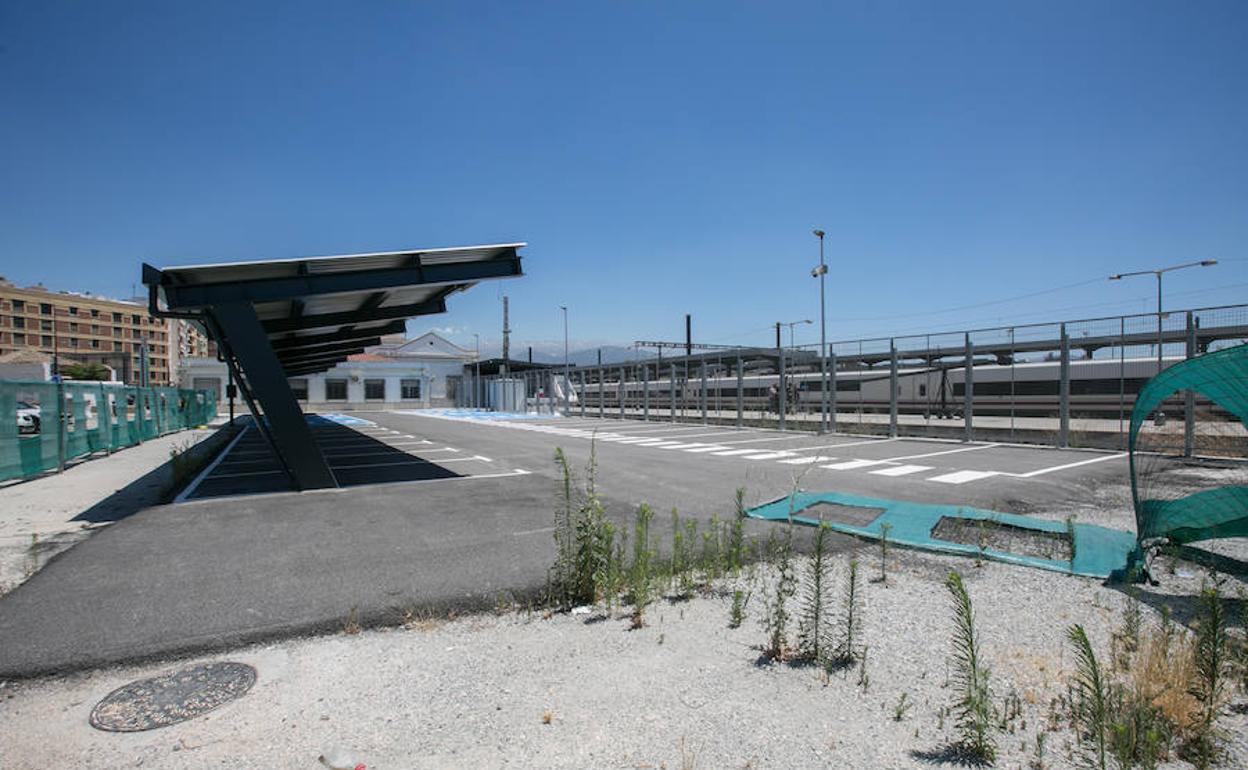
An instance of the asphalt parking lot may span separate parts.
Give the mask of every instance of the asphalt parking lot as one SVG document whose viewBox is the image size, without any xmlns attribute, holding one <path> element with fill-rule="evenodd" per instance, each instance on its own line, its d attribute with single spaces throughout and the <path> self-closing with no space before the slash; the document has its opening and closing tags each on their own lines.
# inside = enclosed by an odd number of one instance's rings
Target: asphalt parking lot
<svg viewBox="0 0 1248 770">
<path fill-rule="evenodd" d="M 241 440 L 211 467 L 183 502 L 150 508 L 108 527 L 55 559 L 0 603 L 0 676 L 24 676 L 192 652 L 305 633 L 339 630 L 349 615 L 363 624 L 397 622 L 405 612 L 491 606 L 502 598 L 535 596 L 544 586 L 554 552 L 551 526 L 559 482 L 553 451 L 561 446 L 581 476 L 595 448 L 598 490 L 612 518 L 630 520 L 638 502 L 704 519 L 731 516 L 735 489 L 744 487 L 749 505 L 782 496 L 795 488 L 1005 509 L 1059 512 L 1096 485 L 1123 482 L 1127 460 L 1118 454 L 1001 445 L 784 433 L 765 430 L 570 418 L 501 419 L 496 415 L 431 410 L 357 414 L 337 421 L 322 434 L 341 488 L 300 493 L 249 487 L 256 471 L 268 471 L 261 446 Z M 749 521 L 746 532 L 765 537 L 769 523 Z M 384 471 L 360 480 L 361 465 Z"/>
</svg>

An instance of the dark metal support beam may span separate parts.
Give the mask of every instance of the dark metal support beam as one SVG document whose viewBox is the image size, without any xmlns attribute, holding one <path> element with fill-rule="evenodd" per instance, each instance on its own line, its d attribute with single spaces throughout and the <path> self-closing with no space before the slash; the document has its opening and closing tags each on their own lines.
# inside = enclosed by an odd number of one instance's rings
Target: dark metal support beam
<svg viewBox="0 0 1248 770">
<path fill-rule="evenodd" d="M 360 352 L 365 348 L 380 343 L 380 337 L 367 338 L 331 343 L 324 345 L 295 348 L 277 351 L 277 356 L 284 365 L 297 359 L 317 357 L 341 352 L 348 354 Z"/>
<path fill-rule="evenodd" d="M 287 381 L 285 373 L 251 304 L 245 301 L 215 304 L 213 315 L 246 377 L 249 386 L 269 422 L 272 438 L 280 458 L 294 476 L 295 484 L 302 489 L 332 488 L 338 485 L 311 432 Z"/>
<path fill-rule="evenodd" d="M 320 328 L 333 328 L 349 324 L 356 324 L 447 312 L 444 298 L 427 302 L 378 308 L 366 313 L 356 310 L 316 315 L 305 315 L 297 319 L 287 318 L 264 321 L 264 330 L 269 334 Z M 372 329 L 362 330 L 372 332 Z"/>
<path fill-rule="evenodd" d="M 450 263 L 336 273 L 323 273 L 225 283 L 178 286 L 167 283 L 163 285 L 167 306 L 171 309 L 191 309 L 231 302 L 269 302 L 316 295 L 389 289 L 407 286 L 434 286 L 466 283 L 487 279 L 522 275 L 520 258 L 513 247 L 507 257 L 480 262 Z"/>
<path fill-rule="evenodd" d="M 386 335 L 405 331 L 406 325 L 405 320 L 398 320 L 381 327 L 375 327 L 361 330 L 347 329 L 338 332 L 279 339 L 271 342 L 273 348 L 280 353 L 283 349 L 300 348 L 326 344 L 340 341 L 359 340 L 365 340 Z"/>
</svg>

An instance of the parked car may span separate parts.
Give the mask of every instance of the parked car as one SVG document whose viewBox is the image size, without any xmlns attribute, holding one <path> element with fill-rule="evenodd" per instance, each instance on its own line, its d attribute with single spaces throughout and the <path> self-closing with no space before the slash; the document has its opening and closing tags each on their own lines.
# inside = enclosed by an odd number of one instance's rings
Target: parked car
<svg viewBox="0 0 1248 770">
<path fill-rule="evenodd" d="M 40 433 L 41 412 L 40 407 L 32 405 L 24 401 L 17 401 L 17 424 L 19 433 Z"/>
</svg>

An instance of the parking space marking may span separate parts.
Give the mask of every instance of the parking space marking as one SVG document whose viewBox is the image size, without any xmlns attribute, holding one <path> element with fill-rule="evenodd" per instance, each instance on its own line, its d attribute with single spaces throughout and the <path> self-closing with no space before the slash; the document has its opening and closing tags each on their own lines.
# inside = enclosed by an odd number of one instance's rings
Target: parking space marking
<svg viewBox="0 0 1248 770">
<path fill-rule="evenodd" d="M 929 470 L 933 470 L 931 466 L 913 465 L 902 465 L 871 471 L 872 475 L 877 475 L 893 477 L 902 476 Z"/>
<path fill-rule="evenodd" d="M 992 448 L 999 446 L 998 444 L 984 444 L 948 450 L 888 458 L 892 461 L 910 460 L 960 453 Z"/>
<path fill-rule="evenodd" d="M 729 445 L 736 445 L 750 443 L 754 443 L 785 440 L 797 440 L 805 438 L 804 436 L 796 435 L 790 436 L 778 436 L 738 441 L 730 441 L 720 442 Z"/>
<path fill-rule="evenodd" d="M 856 459 L 843 462 L 818 466 L 829 470 L 851 470 L 873 466 L 886 464 L 890 461 L 884 460 L 872 460 Z"/>
<path fill-rule="evenodd" d="M 895 442 L 901 440 L 900 438 L 882 438 L 848 442 L 816 445 L 804 447 L 790 447 L 786 451 L 797 452 L 824 450 L 832 449 L 837 450 L 847 447 L 866 445 L 877 445 Z"/>
<path fill-rule="evenodd" d="M 791 456 L 792 452 L 780 451 L 770 452 L 755 454 L 744 455 L 742 459 L 757 460 L 766 460 L 777 459 Z"/>
<path fill-rule="evenodd" d="M 998 474 L 1018 478 L 1031 478 L 1053 472 L 1110 460 L 1118 459 L 1129 456 L 1127 453 L 1117 453 L 1119 454 L 1107 455 L 1093 458 L 1081 461 L 1041 469 L 1025 473 L 1004 473 Z"/>
<path fill-rule="evenodd" d="M 759 452 L 755 449 L 730 449 L 732 450 L 711 453 L 715 456 L 738 456 L 750 454 Z"/>
<path fill-rule="evenodd" d="M 967 471 L 958 471 L 928 478 L 927 481 L 950 484 L 961 484 L 986 478 L 999 475 L 996 471 L 977 471 L 969 470 Z"/>
<path fill-rule="evenodd" d="M 793 459 L 780 460 L 781 464 L 796 465 L 804 465 L 835 460 L 836 458 L 831 456 L 814 455 L 816 456 L 801 457 Z"/>
<path fill-rule="evenodd" d="M 727 449 L 727 446 L 713 444 L 695 448 L 683 450 L 689 453 L 704 453 Z"/>
</svg>

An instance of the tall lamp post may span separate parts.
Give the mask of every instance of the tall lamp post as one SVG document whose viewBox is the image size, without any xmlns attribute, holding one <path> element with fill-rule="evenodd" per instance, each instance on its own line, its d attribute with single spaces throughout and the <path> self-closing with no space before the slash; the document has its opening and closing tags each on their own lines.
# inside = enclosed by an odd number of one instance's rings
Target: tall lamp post
<svg viewBox="0 0 1248 770">
<path fill-rule="evenodd" d="M 790 331 L 790 348 L 795 348 L 794 335 L 794 328 L 796 325 L 813 324 L 812 320 L 807 319 L 798 321 L 790 322 L 783 324 L 788 327 Z"/>
<path fill-rule="evenodd" d="M 825 280 L 827 268 L 824 256 L 824 244 L 825 232 L 820 229 L 813 229 L 812 234 L 819 238 L 820 264 L 811 270 L 811 276 L 819 278 L 820 294 L 820 360 L 821 382 L 820 390 L 821 394 L 821 422 L 820 433 L 826 433 L 828 429 L 828 412 L 829 398 L 827 376 L 826 312 L 825 289 Z"/>
<path fill-rule="evenodd" d="M 1165 273 L 1187 268 L 1212 266 L 1217 264 L 1217 259 L 1208 259 L 1158 269 L 1138 271 L 1116 274 L 1109 276 L 1109 280 L 1120 280 L 1126 277 L 1154 274 L 1157 281 L 1157 372 L 1161 373 L 1163 366 L 1163 326 L 1162 321 L 1163 317 L 1162 298 L 1162 278 Z"/>
<path fill-rule="evenodd" d="M 564 413 L 566 417 L 570 410 L 570 383 L 569 360 L 568 329 L 568 307 L 560 305 L 560 309 L 563 311 L 564 333 L 564 373 L 565 381 L 562 385 L 561 389 L 564 396 Z"/>
</svg>

